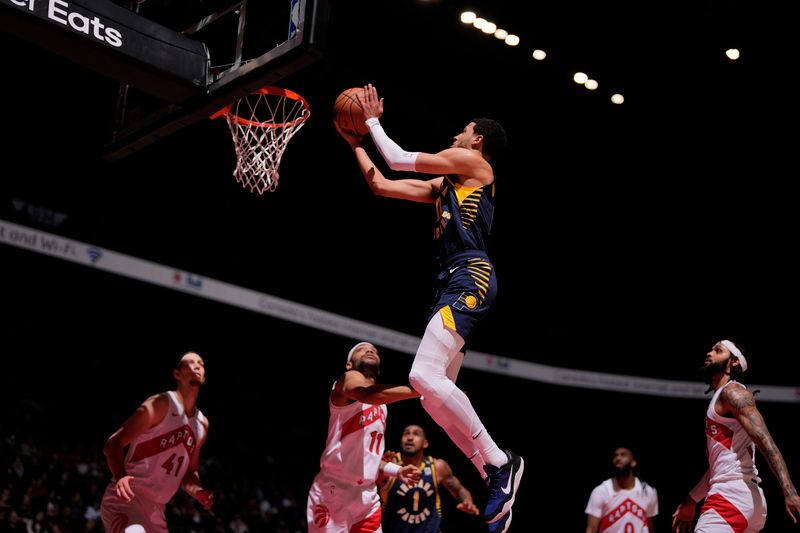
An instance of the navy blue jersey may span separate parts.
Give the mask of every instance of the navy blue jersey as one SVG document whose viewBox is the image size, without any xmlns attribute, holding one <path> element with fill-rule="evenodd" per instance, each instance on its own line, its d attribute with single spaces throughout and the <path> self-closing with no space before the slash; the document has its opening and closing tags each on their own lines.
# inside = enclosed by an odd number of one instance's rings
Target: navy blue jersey
<svg viewBox="0 0 800 533">
<path fill-rule="evenodd" d="M 440 533 L 441 521 L 441 504 L 438 489 L 438 481 L 433 458 L 429 456 L 424 458 L 420 466 L 421 476 L 416 486 L 410 487 L 396 478 L 392 478 L 385 488 L 381 491 L 384 503 L 383 510 L 382 526 L 384 533 Z M 401 464 L 400 456 L 398 452 L 393 462 Z"/>
<path fill-rule="evenodd" d="M 440 269 L 448 264 L 454 255 L 473 250 L 486 253 L 494 209 L 494 183 L 485 186 L 469 187 L 460 184 L 447 174 L 443 179 L 439 196 L 436 200 L 436 210 L 437 218 L 434 230 L 436 253 L 435 263 Z"/>
<path fill-rule="evenodd" d="M 497 292 L 495 273 L 486 251 L 494 209 L 494 183 L 485 186 L 467 187 L 460 184 L 450 176 L 444 176 L 439 196 L 436 201 L 437 221 L 435 228 L 436 266 L 438 273 L 436 279 L 436 292 L 428 319 L 439 313 L 446 327 L 455 331 L 466 341 L 476 325 L 489 311 Z"/>
</svg>

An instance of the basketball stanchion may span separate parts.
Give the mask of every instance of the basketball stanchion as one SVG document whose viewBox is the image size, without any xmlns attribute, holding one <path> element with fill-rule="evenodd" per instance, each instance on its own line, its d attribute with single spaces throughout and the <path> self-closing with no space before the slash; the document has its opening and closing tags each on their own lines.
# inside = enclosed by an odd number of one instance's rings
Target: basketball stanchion
<svg viewBox="0 0 800 533">
<path fill-rule="evenodd" d="M 237 163 L 233 173 L 237 181 L 244 187 L 262 194 L 267 191 L 274 191 L 278 184 L 279 175 L 278 170 L 283 153 L 289 141 L 303 125 L 310 115 L 310 109 L 306 100 L 295 92 L 281 88 L 268 86 L 243 96 L 234 102 L 214 113 L 210 118 L 214 119 L 225 116 L 229 126 L 237 157 Z"/>
</svg>

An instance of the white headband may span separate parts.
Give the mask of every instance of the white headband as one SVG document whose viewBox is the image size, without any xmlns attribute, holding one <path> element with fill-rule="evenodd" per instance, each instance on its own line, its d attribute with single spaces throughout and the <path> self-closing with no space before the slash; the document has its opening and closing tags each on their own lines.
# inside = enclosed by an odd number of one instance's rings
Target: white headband
<svg viewBox="0 0 800 533">
<path fill-rule="evenodd" d="M 723 340 L 718 343 L 727 348 L 739 361 L 743 371 L 746 371 L 748 366 L 747 360 L 740 350 L 729 340 Z"/>
<path fill-rule="evenodd" d="M 353 354 L 358 347 L 365 344 L 371 344 L 370 342 L 366 341 L 363 341 L 359 342 L 351 348 L 348 354 L 347 358 L 347 362 L 350 362 L 352 358 Z"/>
</svg>

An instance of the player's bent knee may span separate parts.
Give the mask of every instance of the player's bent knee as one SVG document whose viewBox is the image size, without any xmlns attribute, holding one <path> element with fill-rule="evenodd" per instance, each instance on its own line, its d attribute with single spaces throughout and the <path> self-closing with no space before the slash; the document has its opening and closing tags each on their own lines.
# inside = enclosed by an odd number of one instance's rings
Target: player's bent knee
<svg viewBox="0 0 800 533">
<path fill-rule="evenodd" d="M 435 376 L 412 367 L 409 377 L 409 384 L 424 398 L 423 402 L 427 402 L 428 406 L 432 407 L 436 407 L 442 404 L 451 394 L 454 384 L 448 379 Z"/>
<path fill-rule="evenodd" d="M 436 388 L 432 380 L 422 372 L 417 369 L 412 368 L 409 374 L 409 384 L 422 396 L 429 400 L 433 399 L 437 394 Z"/>
</svg>

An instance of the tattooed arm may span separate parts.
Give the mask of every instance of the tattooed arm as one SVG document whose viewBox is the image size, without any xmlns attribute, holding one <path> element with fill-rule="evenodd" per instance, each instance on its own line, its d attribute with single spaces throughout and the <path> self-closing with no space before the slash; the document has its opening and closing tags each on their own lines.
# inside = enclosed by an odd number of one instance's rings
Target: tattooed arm
<svg viewBox="0 0 800 533">
<path fill-rule="evenodd" d="M 439 484 L 443 485 L 458 502 L 456 508 L 461 511 L 468 514 L 475 515 L 481 514 L 478 508 L 474 503 L 471 493 L 454 474 L 449 464 L 444 459 L 434 458 L 434 465 Z"/>
<path fill-rule="evenodd" d="M 734 385 L 725 388 L 719 397 L 725 412 L 733 415 L 742 426 L 757 446 L 768 462 L 770 467 L 777 478 L 784 493 L 786 510 L 793 522 L 797 524 L 797 516 L 800 516 L 800 497 L 791 480 L 787 467 L 780 451 L 770 435 L 764 420 L 757 408 L 752 393 L 742 386 Z"/>
</svg>

